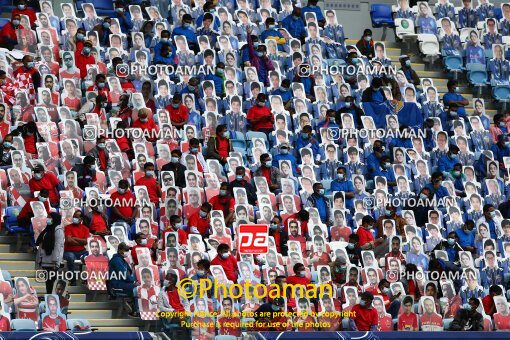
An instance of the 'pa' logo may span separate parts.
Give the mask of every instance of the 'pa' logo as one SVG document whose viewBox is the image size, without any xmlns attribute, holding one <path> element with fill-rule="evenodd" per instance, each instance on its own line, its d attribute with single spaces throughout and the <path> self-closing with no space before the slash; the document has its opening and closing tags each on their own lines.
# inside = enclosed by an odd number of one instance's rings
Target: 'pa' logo
<svg viewBox="0 0 510 340">
<path fill-rule="evenodd" d="M 268 225 L 251 224 L 239 225 L 239 252 L 242 254 L 267 254 L 269 245 Z"/>
</svg>

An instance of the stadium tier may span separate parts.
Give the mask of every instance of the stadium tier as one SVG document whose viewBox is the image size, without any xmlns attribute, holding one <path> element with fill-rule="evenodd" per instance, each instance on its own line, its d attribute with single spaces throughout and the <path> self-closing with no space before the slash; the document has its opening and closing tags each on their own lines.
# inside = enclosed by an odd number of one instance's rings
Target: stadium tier
<svg viewBox="0 0 510 340">
<path fill-rule="evenodd" d="M 306 0 L 182 0 L 82 1 L 17 0 L 0 2 L 0 157 L 0 339 L 22 339 L 46 336 L 98 339 L 314 339 L 508 338 L 510 323 L 510 118 L 506 108 L 510 98 L 510 3 L 459 1 L 376 3 Z"/>
</svg>

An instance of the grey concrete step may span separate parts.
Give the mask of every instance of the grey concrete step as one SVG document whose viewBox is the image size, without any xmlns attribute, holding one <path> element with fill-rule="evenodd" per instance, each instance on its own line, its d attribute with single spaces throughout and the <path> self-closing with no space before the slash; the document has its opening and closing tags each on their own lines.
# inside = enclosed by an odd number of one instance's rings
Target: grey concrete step
<svg viewBox="0 0 510 340">
<path fill-rule="evenodd" d="M 114 300 L 110 300 L 107 293 L 105 292 L 100 292 L 98 291 L 96 292 L 89 291 L 85 293 L 77 293 L 73 294 L 73 300 L 76 302 L 105 302 L 116 303 L 122 300 L 120 299 Z"/>
<path fill-rule="evenodd" d="M 72 298 L 69 305 L 69 310 L 106 310 L 104 309 L 110 310 L 118 308 L 120 301 L 96 302 L 80 302 L 75 300 L 74 298 L 76 294 L 73 294 Z"/>
<path fill-rule="evenodd" d="M 87 288 L 87 287 L 80 285 L 76 285 L 78 286 L 69 286 L 68 289 L 69 293 L 72 294 L 76 293 L 81 294 L 89 293 L 90 292 Z"/>
<path fill-rule="evenodd" d="M 26 269 L 28 270 L 22 269 L 15 269 L 13 270 L 9 270 L 9 272 L 11 275 L 11 277 L 23 277 L 34 278 L 36 274 L 36 270 L 34 269 Z M 5 268 L 1 268 L 0 266 L 1 270 Z"/>
<path fill-rule="evenodd" d="M 442 87 L 446 88 L 447 84 L 447 83 L 449 79 L 443 78 L 431 78 L 433 82 L 435 87 Z"/>
<path fill-rule="evenodd" d="M 3 270 L 9 270 L 7 271 L 16 270 L 32 270 L 35 268 L 35 264 L 33 260 L 31 261 L 24 261 L 26 260 L 20 261 L 5 261 L 2 257 L 2 260 L 0 260 L 0 268 Z"/>
<path fill-rule="evenodd" d="M 400 49 L 401 47 L 400 43 L 398 43 L 394 41 L 384 41 L 386 48 L 391 48 Z"/>
<path fill-rule="evenodd" d="M 112 317 L 112 310 L 104 310 L 100 309 L 88 310 L 69 309 L 70 314 L 72 318 L 81 318 L 89 320 L 93 318 L 104 319 L 111 319 Z"/>
<path fill-rule="evenodd" d="M 424 71 L 425 69 L 425 64 L 421 63 L 414 63 L 413 61 L 412 66 L 412 68 L 416 71 Z M 395 66 L 397 70 L 401 68 L 401 65 L 398 59 L 392 58 L 390 59 L 392 59 L 392 63 L 391 63 L 394 68 Z"/>
<path fill-rule="evenodd" d="M 387 50 L 399 50 L 399 52 L 401 48 L 401 44 L 394 41 L 386 41 L 388 40 L 384 41 Z M 359 40 L 353 39 L 346 39 L 345 42 L 346 45 L 355 45 L 358 41 Z"/>
<path fill-rule="evenodd" d="M 16 236 L 12 235 L 0 235 L 0 244 L 11 244 L 16 243 Z"/>
<path fill-rule="evenodd" d="M 84 286 L 69 286 L 68 289 L 68 293 L 72 295 L 72 294 L 76 293 L 81 294 L 85 294 L 91 292 Z M 44 294 L 46 290 L 44 283 L 38 283 L 32 287 L 37 291 L 39 295 L 44 295 Z"/>
<path fill-rule="evenodd" d="M 400 48 L 386 48 L 386 53 L 387 57 L 395 61 L 398 61 L 399 57 L 402 55 L 401 50 Z"/>
<path fill-rule="evenodd" d="M 398 43 L 385 41 L 386 51 L 386 53 L 387 57 L 393 60 L 398 60 L 398 58 L 401 54 L 401 47 Z M 353 39 L 346 39 L 345 42 L 346 45 L 355 45 L 358 41 L 359 40 Z"/>
<path fill-rule="evenodd" d="M 447 74 L 441 71 L 427 71 L 423 70 L 421 71 L 417 71 L 418 76 L 421 78 L 442 78 L 446 79 L 447 78 Z"/>
<path fill-rule="evenodd" d="M 87 296 L 87 300 L 83 302 L 106 302 L 117 303 L 123 299 L 119 298 L 115 300 L 110 300 L 109 297 L 108 293 L 104 292 L 99 292 L 93 293 L 95 292 L 90 292 L 86 294 Z"/>
<path fill-rule="evenodd" d="M 30 284 L 34 287 L 42 287 L 42 290 L 46 291 L 45 290 L 45 281 L 42 280 L 35 277 L 28 277 L 29 281 Z M 70 290 L 77 293 L 82 291 L 81 286 L 79 285 L 75 286 L 70 286 L 69 289 Z M 89 291 L 85 289 L 84 291 L 83 289 L 83 293 L 89 293 Z M 35 289 L 39 292 L 41 290 L 39 289 Z"/>
<path fill-rule="evenodd" d="M 0 254 L 0 259 L 2 259 L 2 261 L 32 261 L 33 264 L 35 259 L 35 254 L 31 253 L 17 253 L 3 252 L 1 253 Z"/>
<path fill-rule="evenodd" d="M 27 279 L 29 279 L 30 286 L 31 285 L 33 287 L 46 286 L 44 285 L 46 284 L 39 279 L 34 278 L 36 277 L 32 277 Z M 38 292 L 40 291 L 38 290 L 37 290 Z M 45 292 L 45 287 L 44 289 Z"/>
<path fill-rule="evenodd" d="M 440 94 L 443 94 L 448 92 L 447 86 L 445 85 L 440 85 L 442 84 L 437 85 L 435 79 L 433 78 L 431 78 L 434 83 L 434 87 L 436 87 Z M 473 89 L 466 86 L 459 86 L 459 93 L 464 94 L 469 94 L 471 95 L 472 90 Z"/>
<path fill-rule="evenodd" d="M 97 327 L 93 326 L 93 328 L 97 328 L 97 331 L 100 332 L 136 332 L 140 331 L 140 328 L 138 327 L 116 327 L 118 326 L 112 327 Z"/>
<path fill-rule="evenodd" d="M 88 321 L 90 321 L 94 328 L 95 327 L 139 327 L 144 325 L 144 321 L 141 321 L 143 320 L 137 318 L 115 319 L 89 318 Z M 74 318 L 74 314 L 72 317 Z"/>
<path fill-rule="evenodd" d="M 76 294 L 72 294 L 70 303 L 79 303 L 86 302 L 87 296 L 87 294 L 83 294 L 75 293 Z"/>
</svg>

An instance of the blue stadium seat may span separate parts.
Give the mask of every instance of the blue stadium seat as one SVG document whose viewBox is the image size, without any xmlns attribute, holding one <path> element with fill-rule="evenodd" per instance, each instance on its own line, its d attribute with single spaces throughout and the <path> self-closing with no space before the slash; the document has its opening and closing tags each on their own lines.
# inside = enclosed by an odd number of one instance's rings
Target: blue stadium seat
<svg viewBox="0 0 510 340">
<path fill-rule="evenodd" d="M 93 1 L 81 1 L 84 3 L 93 3 L 96 10 L 101 9 L 107 10 L 109 9 L 113 10 L 114 8 L 113 1 L 109 0 L 97 0 Z"/>
<path fill-rule="evenodd" d="M 242 155 L 243 161 L 244 164 L 248 164 L 248 158 L 246 153 L 245 151 Z"/>
<path fill-rule="evenodd" d="M 237 338 L 236 336 L 230 335 L 217 335 L 215 338 L 215 340 L 236 340 Z"/>
<path fill-rule="evenodd" d="M 236 139 L 246 140 L 244 139 L 246 139 L 244 133 L 243 133 L 239 131 L 234 131 L 234 132 L 236 136 L 235 140 Z"/>
<path fill-rule="evenodd" d="M 234 152 L 238 152 L 241 153 L 242 157 L 245 158 L 246 156 L 246 149 L 242 147 L 234 146 L 233 145 Z"/>
<path fill-rule="evenodd" d="M 506 109 L 507 104 L 510 100 L 510 86 L 508 85 L 498 85 L 492 88 L 492 95 L 497 101 L 502 103 L 503 105 L 502 110 L 505 111 Z"/>
<path fill-rule="evenodd" d="M 445 59 L 445 64 L 446 68 L 450 71 L 458 70 L 462 70 L 463 68 L 463 61 L 462 57 L 458 56 L 447 56 Z"/>
<path fill-rule="evenodd" d="M 378 28 L 382 27 L 383 31 L 381 39 L 382 41 L 386 40 L 387 27 L 394 28 L 395 24 L 392 14 L 392 9 L 391 5 L 387 4 L 372 4 L 370 14 L 373 28 Z"/>
<path fill-rule="evenodd" d="M 252 139 L 255 138 L 262 138 L 265 142 L 267 150 L 268 148 L 269 150 L 269 145 L 268 141 L 267 136 L 266 134 L 262 132 L 252 131 L 248 131 L 246 134 L 246 140 L 248 141 L 247 146 L 249 148 L 253 147 L 252 146 Z"/>
<path fill-rule="evenodd" d="M 37 329 L 34 321 L 33 320 L 25 319 L 14 319 L 12 320 L 11 321 L 11 329 L 14 331 L 21 331 L 32 332 L 37 331 Z"/>
<path fill-rule="evenodd" d="M 267 136 L 266 134 L 262 132 L 252 131 L 247 131 L 246 136 L 246 140 L 247 140 L 251 142 L 252 138 L 263 138 L 266 142 L 267 140 Z"/>
<path fill-rule="evenodd" d="M 29 234 L 30 238 L 30 242 L 31 246 L 35 248 L 36 246 L 35 234 L 34 233 L 33 227 L 31 224 L 30 227 Z"/>
<path fill-rule="evenodd" d="M 495 99 L 499 101 L 502 101 L 510 99 L 510 86 L 506 85 L 496 85 L 492 90 L 492 94 Z"/>
<path fill-rule="evenodd" d="M 16 6 L 13 5 L 13 0 L 0 0 L 0 4 L 1 8 L 0 13 L 10 13 Z"/>
<path fill-rule="evenodd" d="M 318 277 L 318 272 L 313 270 L 310 271 L 311 277 L 311 282 L 319 282 Z"/>
<path fill-rule="evenodd" d="M 502 9 L 500 7 L 496 6 L 494 8 L 494 14 L 495 18 L 499 21 L 503 18 Z"/>
<path fill-rule="evenodd" d="M 506 273 L 505 275 L 504 273 L 504 283 L 506 287 L 510 281 L 510 273 Z"/>
<path fill-rule="evenodd" d="M 444 330 L 448 330 L 452 321 L 453 321 L 453 318 L 447 318 L 443 320 L 443 328 Z"/>
<path fill-rule="evenodd" d="M 95 0 L 97 1 L 93 1 L 94 6 L 96 10 L 97 15 L 102 16 L 111 16 L 115 13 L 113 3 L 113 1 L 109 0 Z M 86 3 L 85 0 L 84 3 Z"/>
<path fill-rule="evenodd" d="M 6 24 L 10 22 L 11 21 L 7 18 L 0 18 L 0 29 L 2 29 Z"/>
<path fill-rule="evenodd" d="M 46 311 L 45 310 L 46 305 L 45 301 L 40 301 L 39 304 L 39 313 L 42 314 Z M 41 322 L 41 320 L 38 321 Z M 39 324 L 40 326 L 40 323 Z"/>
<path fill-rule="evenodd" d="M 18 206 L 12 206 L 6 208 L 4 220 L 6 228 L 10 233 L 15 234 L 22 232 L 28 232 L 28 230 L 17 225 L 17 217 L 22 207 Z"/>
<path fill-rule="evenodd" d="M 486 70 L 486 66 L 485 64 L 471 63 L 467 63 L 465 67 L 468 72 Z"/>
<path fill-rule="evenodd" d="M 458 76 L 458 74 L 464 70 L 463 65 L 463 58 L 460 56 L 446 56 L 444 59 L 444 64 L 446 69 L 454 74 L 454 79 L 457 80 Z"/>
<path fill-rule="evenodd" d="M 492 49 L 485 49 L 485 57 L 487 62 L 491 59 L 493 58 L 493 53 Z"/>
<path fill-rule="evenodd" d="M 247 152 L 246 149 L 237 147 L 234 146 L 233 149 L 234 152 L 238 152 L 241 156 L 244 164 L 247 164 L 247 160 L 248 160 L 247 156 Z M 235 172 L 235 169 L 234 170 Z"/>
<path fill-rule="evenodd" d="M 480 97 L 482 92 L 482 87 L 488 86 L 488 74 L 486 70 L 486 66 L 483 64 L 466 64 L 466 68 L 468 71 L 468 79 L 470 84 L 474 86 L 479 88 L 478 93 L 478 97 Z"/>
<path fill-rule="evenodd" d="M 328 194 L 332 193 L 331 192 L 331 184 L 333 180 L 322 180 L 321 182 L 323 185 L 324 190 L 325 188 L 325 193 Z"/>
<path fill-rule="evenodd" d="M 233 139 L 231 140 L 233 148 L 240 148 L 246 150 L 246 140 L 242 139 Z"/>
<path fill-rule="evenodd" d="M 5 270 L 1 270 L 2 275 L 5 281 L 6 281 L 11 283 L 11 275 L 9 271 Z"/>
<path fill-rule="evenodd" d="M 392 10 L 391 5 L 385 4 L 372 4 L 370 14 L 372 22 L 372 26 L 375 28 L 379 28 L 385 26 L 394 27 L 394 20 L 392 14 Z"/>
<path fill-rule="evenodd" d="M 350 330 L 349 323 L 349 318 L 343 318 L 342 321 L 342 330 Z"/>
</svg>

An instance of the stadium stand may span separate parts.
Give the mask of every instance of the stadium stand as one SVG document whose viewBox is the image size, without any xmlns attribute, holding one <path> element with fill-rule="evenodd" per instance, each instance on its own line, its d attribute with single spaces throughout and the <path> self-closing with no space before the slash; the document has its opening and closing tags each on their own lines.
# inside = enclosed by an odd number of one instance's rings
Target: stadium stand
<svg viewBox="0 0 510 340">
<path fill-rule="evenodd" d="M 318 0 L 199 1 L 80 1 L 61 3 L 30 0 L 0 1 L 4 17 L 0 19 L 0 205 L 4 227 L 0 239 L 0 331 L 140 331 L 163 332 L 173 339 L 234 339 L 247 331 L 510 331 L 510 119 L 506 110 L 510 99 L 509 66 L 510 4 L 438 1 L 371 5 L 360 39 L 347 39 L 335 11 L 318 7 Z M 250 244 L 258 250 L 244 254 L 246 235 L 267 240 Z M 288 285 L 286 292 L 315 292 L 309 296 L 270 295 Z M 372 29 L 382 29 L 382 39 L 376 40 Z M 261 289 L 267 295 L 260 299 L 252 293 Z M 219 295 L 217 289 L 236 287 Z"/>
</svg>

